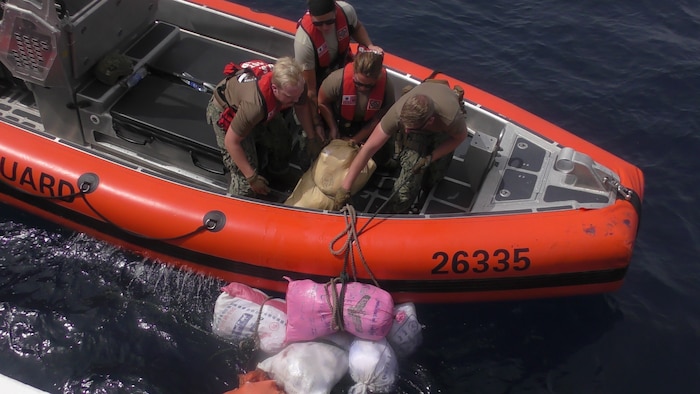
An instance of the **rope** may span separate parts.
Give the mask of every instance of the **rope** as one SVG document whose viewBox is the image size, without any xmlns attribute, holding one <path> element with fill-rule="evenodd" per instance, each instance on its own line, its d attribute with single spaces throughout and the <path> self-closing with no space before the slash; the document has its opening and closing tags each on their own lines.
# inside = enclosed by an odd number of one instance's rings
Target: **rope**
<svg viewBox="0 0 700 394">
<path fill-rule="evenodd" d="M 76 192 L 64 195 L 50 196 L 34 193 L 27 191 L 12 184 L 5 182 L 1 182 L 6 186 L 25 195 L 30 196 L 34 198 L 38 198 L 48 200 L 54 200 L 58 199 L 63 200 L 67 202 L 71 202 L 71 200 L 84 194 L 85 192 L 84 190 L 80 190 Z"/>
<path fill-rule="evenodd" d="M 259 325 L 262 319 L 262 313 L 265 303 L 274 297 L 268 296 L 260 306 L 255 324 L 253 328 L 253 336 L 241 340 L 236 344 L 235 342 L 225 338 L 219 337 L 223 339 L 232 346 L 217 351 L 208 358 L 208 362 L 212 362 L 215 358 L 230 352 L 240 351 L 239 357 L 240 357 L 245 370 L 253 370 L 256 368 L 257 362 L 253 356 L 260 347 Z M 211 331 L 205 331 L 198 328 L 201 331 L 211 335 Z"/>
<path fill-rule="evenodd" d="M 343 315 L 345 293 L 347 281 L 340 278 L 333 278 L 325 286 L 326 297 L 329 308 L 332 312 L 331 328 L 335 331 L 345 331 Z M 337 292 L 336 285 L 339 281 L 342 285 L 340 295 Z M 329 287 L 330 289 L 330 295 L 329 292 Z"/>
<path fill-rule="evenodd" d="M 266 302 L 273 298 L 269 295 L 261 304 L 259 308 L 256 321 L 252 330 L 253 334 L 252 338 L 246 338 L 240 341 L 239 348 L 243 351 L 248 351 L 252 352 L 258 350 L 260 346 L 260 338 L 258 330 L 262 318 L 262 314 L 263 308 Z"/>
<path fill-rule="evenodd" d="M 357 214 L 355 209 L 351 204 L 347 204 L 340 210 L 344 215 L 346 226 L 337 236 L 333 238 L 329 244 L 329 249 L 330 253 L 337 256 L 343 254 L 344 258 L 343 267 L 338 278 L 334 278 L 329 283 L 332 287 L 332 294 L 328 294 L 327 284 L 326 293 L 330 307 L 333 312 L 333 328 L 343 329 L 342 304 L 345 296 L 346 284 L 348 280 L 348 268 L 352 271 L 353 280 L 357 282 L 355 255 L 353 252 L 353 244 L 357 248 L 357 252 L 364 267 L 370 278 L 376 287 L 380 287 L 363 254 L 359 240 L 359 236 L 395 195 L 401 187 L 412 178 L 408 177 L 404 181 L 377 210 L 358 232 L 356 228 Z M 338 280 L 342 283 L 340 299 L 336 293 L 335 284 Z M 342 237 L 346 237 L 345 242 L 337 249 L 333 247 Z"/>
<path fill-rule="evenodd" d="M 270 296 L 267 296 L 265 300 L 261 303 L 258 313 L 257 319 L 255 323 L 254 330 L 254 334 L 256 343 L 259 347 L 260 339 L 258 329 L 259 329 L 259 325 L 261 321 L 263 308 L 267 301 L 274 299 Z"/>
<path fill-rule="evenodd" d="M 343 280 L 343 275 L 347 275 L 348 264 L 352 271 L 352 278 L 357 281 L 355 258 L 353 251 L 353 244 L 357 248 L 357 252 L 365 269 L 369 274 L 375 286 L 380 287 L 365 259 L 359 242 L 358 233 L 355 226 L 357 218 L 356 211 L 352 205 L 347 204 L 340 210 L 344 215 L 346 226 L 329 244 L 329 250 L 331 254 L 338 256 L 344 253 L 344 265 L 340 275 Z M 339 249 L 335 249 L 334 246 L 344 235 L 346 239 Z M 367 226 L 365 225 L 363 229 Z"/>
<path fill-rule="evenodd" d="M 364 230 L 371 222 L 388 204 L 399 191 L 401 187 L 408 183 L 413 177 L 406 177 L 400 185 L 394 187 L 394 191 L 389 196 L 377 209 L 370 218 L 360 230 L 357 235 L 361 234 Z"/>
<path fill-rule="evenodd" d="M 90 191 L 89 185 L 84 184 L 79 186 L 79 191 L 65 195 L 53 196 L 46 196 L 29 192 L 10 184 L 3 182 L 3 184 L 17 191 L 34 198 L 38 198 L 48 200 L 53 200 L 60 199 L 68 202 L 77 197 L 81 197 L 91 211 L 105 222 L 117 228 L 127 234 L 146 239 L 160 241 L 169 241 L 189 237 L 204 231 L 210 230 L 207 224 L 204 224 L 187 233 L 175 236 L 159 238 L 157 237 L 151 237 L 130 231 L 120 226 L 109 219 L 99 212 L 87 199 L 87 195 Z"/>
<path fill-rule="evenodd" d="M 208 230 L 208 228 L 206 225 L 202 225 L 187 233 L 175 236 L 169 237 L 152 237 L 142 234 L 130 231 L 120 226 L 109 219 L 102 214 L 94 207 L 90 203 L 87 198 L 87 194 L 81 192 L 81 196 L 86 205 L 98 216 L 105 222 L 117 228 L 127 234 L 138 237 L 151 240 L 162 241 L 168 241 L 175 240 L 192 236 L 198 233 Z"/>
</svg>

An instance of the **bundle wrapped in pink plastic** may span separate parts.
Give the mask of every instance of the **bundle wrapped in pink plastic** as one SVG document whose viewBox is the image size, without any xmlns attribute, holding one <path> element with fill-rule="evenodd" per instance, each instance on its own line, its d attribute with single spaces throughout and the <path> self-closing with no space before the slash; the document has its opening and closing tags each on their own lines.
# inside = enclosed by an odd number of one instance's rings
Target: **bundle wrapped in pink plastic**
<svg viewBox="0 0 700 394">
<path fill-rule="evenodd" d="M 347 283 L 344 293 L 344 299 L 339 300 L 343 284 L 338 283 L 334 284 L 319 284 L 309 280 L 302 280 L 294 281 L 290 280 L 286 295 L 287 307 L 287 321 L 286 338 L 287 342 L 294 342 L 312 340 L 339 331 L 338 322 L 334 321 L 334 308 L 342 308 L 343 326 L 344 330 L 360 338 L 370 340 L 377 340 L 385 337 L 391 328 L 393 321 L 393 311 L 394 303 L 389 293 L 375 286 L 363 283 L 353 282 Z"/>
</svg>

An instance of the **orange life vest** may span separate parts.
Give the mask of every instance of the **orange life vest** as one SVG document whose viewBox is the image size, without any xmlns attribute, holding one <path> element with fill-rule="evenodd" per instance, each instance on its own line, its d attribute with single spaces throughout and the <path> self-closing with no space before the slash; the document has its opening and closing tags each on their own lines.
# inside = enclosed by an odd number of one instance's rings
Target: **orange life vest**
<svg viewBox="0 0 700 394">
<path fill-rule="evenodd" d="M 328 68 L 336 69 L 343 66 L 352 59 L 352 53 L 350 47 L 350 43 L 352 31 L 352 26 L 349 25 L 345 13 L 340 6 L 336 4 L 335 16 L 336 20 L 335 24 L 338 43 L 338 55 L 334 62 L 331 58 L 326 41 L 321 31 L 314 26 L 308 10 L 297 23 L 298 28 L 300 25 L 310 38 L 315 51 L 317 70 L 317 76 L 322 70 L 324 74 Z"/>
<path fill-rule="evenodd" d="M 278 102 L 272 90 L 272 71 L 275 65 L 259 60 L 250 60 L 239 65 L 232 62 L 227 64 L 224 68 L 224 73 L 227 77 L 225 82 L 218 87 L 216 93 L 227 105 L 226 109 L 222 113 L 216 124 L 223 129 L 227 130 L 236 114 L 237 108 L 226 101 L 224 92 L 230 79 L 235 77 L 239 83 L 256 82 L 258 90 L 263 100 L 264 112 L 266 113 L 266 117 L 263 123 L 269 122 L 279 111 Z"/>
<path fill-rule="evenodd" d="M 340 108 L 340 114 L 343 121 L 352 122 L 355 118 L 355 113 L 357 101 L 357 90 L 353 79 L 354 75 L 353 64 L 352 63 L 345 65 L 343 73 L 342 98 Z M 370 121 L 381 108 L 384 100 L 387 77 L 385 68 L 378 79 L 376 84 L 370 91 L 363 121 Z"/>
</svg>

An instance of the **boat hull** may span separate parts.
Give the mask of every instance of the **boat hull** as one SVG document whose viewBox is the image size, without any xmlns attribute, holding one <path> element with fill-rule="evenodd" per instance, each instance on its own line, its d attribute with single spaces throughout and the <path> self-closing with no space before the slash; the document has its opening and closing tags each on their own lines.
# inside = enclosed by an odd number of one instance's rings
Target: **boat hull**
<svg viewBox="0 0 700 394">
<path fill-rule="evenodd" d="M 335 244 L 330 245 L 346 228 L 346 218 L 340 213 L 309 211 L 206 192 L 162 179 L 129 167 L 110 162 L 59 141 L 1 124 L 0 160 L 3 182 L 1 198 L 3 202 L 162 261 L 191 267 L 200 272 L 282 293 L 286 288 L 285 276 L 293 279 L 310 278 L 322 282 L 341 274 L 346 254 L 334 255 L 329 249 L 340 249 L 348 237 L 342 236 Z M 399 301 L 432 302 L 455 302 L 548 297 L 614 291 L 620 286 L 630 260 L 638 224 L 637 212 L 629 202 L 621 200 L 607 209 L 425 219 L 420 217 L 358 217 L 356 228 L 369 224 L 358 236 L 359 246 L 353 253 L 358 278 L 367 281 L 373 277 Z M 199 231 L 211 211 L 219 211 L 226 221 L 221 229 Z M 80 194 L 81 178 L 86 174 L 93 174 L 94 190 Z M 74 198 L 56 199 L 76 193 Z M 364 268 L 361 257 L 366 261 L 369 271 Z"/>
</svg>

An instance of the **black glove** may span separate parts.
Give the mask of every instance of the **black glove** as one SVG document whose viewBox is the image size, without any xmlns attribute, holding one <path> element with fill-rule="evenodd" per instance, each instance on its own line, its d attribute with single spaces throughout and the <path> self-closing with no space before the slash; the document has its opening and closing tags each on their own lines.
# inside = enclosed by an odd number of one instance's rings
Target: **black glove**
<svg viewBox="0 0 700 394">
<path fill-rule="evenodd" d="M 426 169 L 430 164 L 432 159 L 432 155 L 427 155 L 427 156 L 420 158 L 414 166 L 413 165 L 412 172 L 414 174 L 416 174 Z"/>
<path fill-rule="evenodd" d="M 350 199 L 350 192 L 342 187 L 337 190 L 337 191 L 334 197 L 334 202 L 333 209 L 335 210 L 339 210 L 345 206 L 346 204 Z"/>
<path fill-rule="evenodd" d="M 270 192 L 269 183 L 263 176 L 259 175 L 257 171 L 250 177 L 246 178 L 252 190 L 257 194 L 266 195 Z"/>
</svg>

